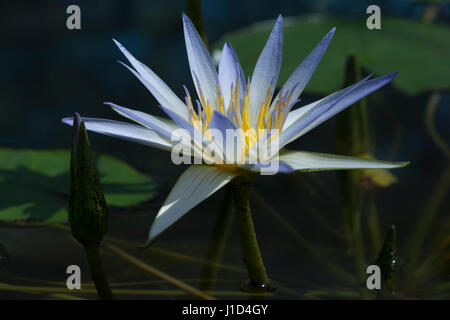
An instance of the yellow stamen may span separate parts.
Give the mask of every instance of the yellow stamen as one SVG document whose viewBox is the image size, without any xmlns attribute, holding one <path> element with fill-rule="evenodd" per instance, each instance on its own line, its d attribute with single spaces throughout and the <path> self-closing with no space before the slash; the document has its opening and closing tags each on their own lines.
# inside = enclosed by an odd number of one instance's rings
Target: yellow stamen
<svg viewBox="0 0 450 320">
<path fill-rule="evenodd" d="M 237 128 L 242 130 L 241 137 L 241 156 L 243 160 L 248 153 L 251 147 L 257 143 L 263 136 L 267 134 L 266 128 L 269 130 L 276 129 L 281 129 L 287 115 L 283 110 L 287 110 L 287 106 L 291 98 L 292 94 L 291 92 L 287 98 L 277 101 L 273 109 L 270 107 L 273 91 L 272 85 L 269 87 L 266 93 L 264 101 L 260 107 L 256 123 L 253 126 L 250 121 L 250 102 L 249 98 L 250 82 L 247 85 L 241 101 L 241 87 L 239 75 L 236 78 L 236 86 L 231 85 L 230 92 L 230 99 L 227 113 L 225 109 L 224 99 L 218 84 L 217 87 L 217 98 L 213 107 L 210 101 L 206 100 L 200 88 L 199 98 L 202 110 L 199 110 L 198 115 L 194 110 L 191 97 L 187 97 L 187 105 L 190 116 L 190 120 L 195 127 L 205 135 L 208 139 L 212 139 L 208 127 L 210 120 L 215 109 L 224 115 L 232 115 L 231 119 L 235 124 Z M 273 141 L 279 134 L 279 130 L 271 134 L 269 142 Z M 272 120 L 273 116 L 277 117 L 272 126 Z"/>
</svg>

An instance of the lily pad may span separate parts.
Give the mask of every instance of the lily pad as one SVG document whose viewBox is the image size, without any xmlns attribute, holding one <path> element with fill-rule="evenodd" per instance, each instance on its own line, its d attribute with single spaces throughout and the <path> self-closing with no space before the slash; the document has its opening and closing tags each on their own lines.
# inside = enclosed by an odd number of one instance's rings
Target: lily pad
<svg viewBox="0 0 450 320">
<path fill-rule="evenodd" d="M 0 221 L 31 220 L 40 220 L 56 222 L 67 221 L 67 211 L 69 180 L 70 150 L 14 150 L 0 147 Z M 140 173 L 126 163 L 106 155 L 100 155 L 96 158 L 106 202 L 111 206 L 125 207 L 137 204 L 153 197 L 156 190 L 156 184 L 150 176 Z"/>
<path fill-rule="evenodd" d="M 409 94 L 416 94 L 428 90 L 444 90 L 450 88 L 450 65 L 448 61 L 450 57 L 450 28 L 443 26 L 429 24 L 398 18 L 381 16 L 381 30 L 369 30 L 366 26 L 366 15 L 357 20 L 353 19 L 346 20 L 322 15 L 310 15 L 300 17 L 284 19 L 284 39 L 283 62 L 278 85 L 282 85 L 299 64 L 331 28 L 335 26 L 337 30 L 329 47 L 306 89 L 310 93 L 328 94 L 341 88 L 345 73 L 345 59 L 350 54 L 354 54 L 364 68 L 379 75 L 398 70 L 399 73 L 394 80 L 394 84 Z M 273 26 L 273 22 L 263 22 L 224 36 L 214 47 L 219 51 L 222 47 L 224 42 L 229 42 L 234 48 L 239 58 L 245 73 L 250 76 L 255 64 Z"/>
</svg>

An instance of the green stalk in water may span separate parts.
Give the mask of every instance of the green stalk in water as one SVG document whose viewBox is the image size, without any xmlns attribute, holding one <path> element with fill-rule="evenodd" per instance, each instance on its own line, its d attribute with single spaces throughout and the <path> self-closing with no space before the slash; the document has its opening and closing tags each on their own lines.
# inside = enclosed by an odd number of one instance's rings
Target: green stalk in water
<svg viewBox="0 0 450 320">
<path fill-rule="evenodd" d="M 107 278 L 103 268 L 103 266 L 98 246 L 84 246 L 85 251 L 90 270 L 91 276 L 93 280 L 99 296 L 103 300 L 113 300 L 114 297 Z"/>
<path fill-rule="evenodd" d="M 269 292 L 275 290 L 275 286 L 273 282 L 268 279 L 255 232 L 250 206 L 250 186 L 252 178 L 246 175 L 238 177 L 231 182 L 231 186 L 235 215 L 242 249 L 249 276 L 249 281 L 243 285 L 242 289 L 245 291 L 254 292 Z"/>
</svg>

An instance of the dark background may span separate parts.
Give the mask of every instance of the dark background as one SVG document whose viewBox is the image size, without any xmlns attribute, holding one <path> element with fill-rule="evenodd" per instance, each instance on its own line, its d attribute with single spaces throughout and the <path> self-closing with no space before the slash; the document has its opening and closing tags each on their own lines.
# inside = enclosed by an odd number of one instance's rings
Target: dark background
<svg viewBox="0 0 450 320">
<path fill-rule="evenodd" d="M 38 149 L 69 148 L 71 139 L 71 130 L 59 120 L 78 111 L 83 116 L 122 120 L 102 102 L 108 101 L 161 116 L 154 97 L 133 76 L 115 61 L 124 59 L 111 38 L 119 40 L 139 59 L 153 69 L 179 97 L 183 95 L 182 84 L 192 88 L 182 30 L 181 12 L 187 9 L 186 1 L 113 0 L 77 1 L 56 1 L 1 1 L 0 8 L 0 112 L 0 143 L 1 147 Z M 393 171 L 400 181 L 388 189 L 376 190 L 375 195 L 383 234 L 392 223 L 398 226 L 400 245 L 404 242 L 448 161 L 433 143 L 425 131 L 424 110 L 430 91 L 410 97 L 391 85 L 382 89 L 383 101 L 389 100 L 395 120 L 401 128 L 400 147 L 392 154 L 390 141 L 393 131 L 386 123 L 386 116 L 371 112 L 371 126 L 377 142 L 374 154 L 381 159 L 412 162 L 407 168 Z M 203 1 L 204 22 L 209 42 L 214 44 L 222 35 L 262 20 L 273 19 L 278 15 L 293 16 L 322 12 L 343 18 L 366 18 L 365 10 L 369 4 L 379 4 L 383 14 L 419 20 L 428 4 L 414 1 L 278 1 L 232 0 L 228 1 Z M 305 238 L 321 247 L 334 242 L 333 237 L 318 226 L 317 221 L 302 212 L 307 209 L 302 197 L 309 197 L 312 206 L 324 214 L 332 225 L 340 225 L 340 197 L 335 172 L 316 174 L 323 188 L 310 193 L 305 189 L 296 189 L 287 176 L 262 177 L 256 181 L 255 187 L 271 205 L 291 222 Z M 184 168 L 171 164 L 169 153 L 90 133 L 93 150 L 123 159 L 137 169 L 154 177 L 160 186 L 158 196 L 138 215 L 112 215 L 111 234 L 142 244 L 152 220 L 163 200 Z M 267 267 L 278 281 L 291 282 L 294 288 L 322 286 L 342 286 L 340 282 L 323 275 L 305 251 L 294 246 L 283 230 L 273 226 L 271 221 L 255 213 L 255 221 Z M 61 279 L 49 265 L 64 265 L 69 259 L 69 252 L 78 252 L 76 247 L 71 247 L 72 251 L 54 247 L 53 233 L 45 230 L 11 229 L 0 230 L 0 239 L 16 260 L 3 272 L 34 278 Z M 199 206 L 162 236 L 157 246 L 204 257 L 223 192 L 219 192 Z M 326 152 L 334 152 L 335 121 L 331 120 L 292 144 L 290 148 Z M 448 119 L 450 95 L 442 91 L 436 125 L 447 142 L 449 135 Z M 237 235 L 233 227 L 223 260 L 242 266 Z M 81 9 L 82 30 L 67 30 L 66 25 L 66 7 L 76 3 Z M 352 264 L 346 260 L 344 245 L 335 242 L 335 251 L 322 250 L 328 259 L 341 261 L 349 270 Z M 434 23 L 448 26 L 450 19 L 450 3 L 441 3 Z M 445 222 L 450 211 L 448 196 L 439 209 L 438 217 Z M 174 264 L 153 260 L 160 267 L 174 273 L 178 270 Z M 302 98 L 304 103 L 321 97 L 305 94 Z M 0 297 L 12 297 L 10 292 L 0 292 Z M 123 272 L 120 268 L 111 266 L 111 272 Z M 125 272 L 115 278 L 128 279 Z M 29 255 L 36 249 L 43 254 Z M 367 252 L 367 259 L 378 252 Z M 290 276 L 301 270 L 302 276 Z M 34 270 L 29 263 L 38 265 Z M 195 276 L 199 271 L 193 267 Z"/>
</svg>

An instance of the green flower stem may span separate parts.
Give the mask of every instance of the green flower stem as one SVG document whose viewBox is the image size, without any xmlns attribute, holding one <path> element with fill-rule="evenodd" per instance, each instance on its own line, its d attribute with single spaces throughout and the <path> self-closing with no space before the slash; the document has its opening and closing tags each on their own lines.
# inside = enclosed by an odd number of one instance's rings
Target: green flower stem
<svg viewBox="0 0 450 320">
<path fill-rule="evenodd" d="M 251 214 L 249 197 L 250 185 L 250 180 L 246 177 L 241 176 L 232 181 L 231 186 L 235 210 L 236 220 L 238 227 L 241 245 L 250 280 L 252 285 L 259 287 L 267 285 L 268 279 L 260 252 L 253 223 Z"/>
<path fill-rule="evenodd" d="M 91 276 L 93 280 L 99 296 L 103 300 L 113 300 L 114 298 L 113 294 L 104 271 L 102 262 L 101 257 L 99 251 L 99 247 L 94 245 L 95 246 L 84 246 L 90 270 Z"/>
</svg>

